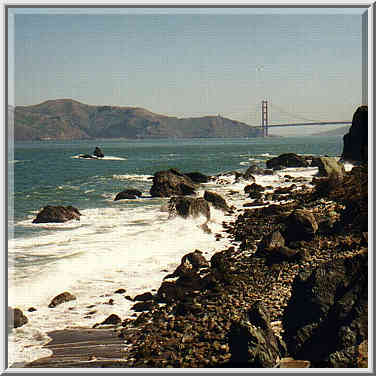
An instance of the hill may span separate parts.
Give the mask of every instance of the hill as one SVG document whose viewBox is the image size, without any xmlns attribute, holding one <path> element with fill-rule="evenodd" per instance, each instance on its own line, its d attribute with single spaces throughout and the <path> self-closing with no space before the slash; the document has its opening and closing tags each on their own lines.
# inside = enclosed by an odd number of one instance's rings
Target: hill
<svg viewBox="0 0 376 376">
<path fill-rule="evenodd" d="M 193 118 L 180 118 L 156 114 L 142 108 L 133 107 L 103 106 L 87 105 L 71 99 L 58 99 L 56 100 L 49 100 L 37 105 L 15 107 L 14 126 L 15 140 L 31 140 L 50 139 L 63 140 L 78 139 L 119 138 L 140 139 L 149 138 L 228 138 L 261 137 L 262 133 L 259 127 L 252 127 L 244 123 L 218 116 L 209 116 Z"/>
</svg>

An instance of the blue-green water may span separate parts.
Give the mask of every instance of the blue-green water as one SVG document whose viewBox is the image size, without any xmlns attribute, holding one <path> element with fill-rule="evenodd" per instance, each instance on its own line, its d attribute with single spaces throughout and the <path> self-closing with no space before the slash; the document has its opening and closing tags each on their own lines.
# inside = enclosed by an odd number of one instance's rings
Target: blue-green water
<svg viewBox="0 0 376 376">
<path fill-rule="evenodd" d="M 106 198 L 128 187 L 133 187 L 146 191 L 150 186 L 148 182 L 131 179 L 116 179 L 120 175 L 153 175 L 156 171 L 175 167 L 184 172 L 197 171 L 210 175 L 231 170 L 245 169 L 251 163 L 258 162 L 262 164 L 273 156 L 288 152 L 303 154 L 339 156 L 342 149 L 342 138 L 337 136 L 321 137 L 310 137 L 289 138 L 223 139 L 166 140 L 140 141 L 110 140 L 94 141 L 61 141 L 19 142 L 15 143 L 14 160 L 14 217 L 16 222 L 29 217 L 46 204 L 57 205 L 72 205 L 79 208 L 102 207 L 108 205 Z M 75 159 L 74 156 L 91 153 L 96 146 L 100 146 L 105 154 L 106 160 L 97 160 Z M 21 236 L 23 231 L 16 226 L 15 236 Z"/>
</svg>

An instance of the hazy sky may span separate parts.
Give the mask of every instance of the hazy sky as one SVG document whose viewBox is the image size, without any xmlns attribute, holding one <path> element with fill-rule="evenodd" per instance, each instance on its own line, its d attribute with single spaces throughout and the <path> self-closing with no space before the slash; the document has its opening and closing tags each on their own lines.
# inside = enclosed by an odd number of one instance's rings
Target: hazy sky
<svg viewBox="0 0 376 376">
<path fill-rule="evenodd" d="M 362 9 L 316 10 L 279 10 L 275 9 L 219 10 L 128 10 L 79 11 L 66 9 L 54 14 L 49 10 L 17 10 L 10 21 L 10 82 L 10 102 L 19 105 L 37 104 L 48 99 L 70 98 L 89 104 L 132 106 L 144 107 L 154 112 L 182 117 L 219 114 L 255 125 L 260 125 L 261 100 L 266 99 L 270 101 L 270 121 L 279 122 L 294 119 L 333 120 L 350 120 L 356 108 L 362 101 Z"/>
</svg>

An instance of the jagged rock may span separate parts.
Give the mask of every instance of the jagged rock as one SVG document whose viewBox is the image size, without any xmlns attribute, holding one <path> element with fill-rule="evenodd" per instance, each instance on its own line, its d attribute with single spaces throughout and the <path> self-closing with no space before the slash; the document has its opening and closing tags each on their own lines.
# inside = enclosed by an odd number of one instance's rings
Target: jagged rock
<svg viewBox="0 0 376 376">
<path fill-rule="evenodd" d="M 297 209 L 289 215 L 286 219 L 285 224 L 287 229 L 282 233 L 287 243 L 296 241 L 301 240 L 311 240 L 314 235 L 318 229 L 318 225 L 314 216 L 311 212 L 305 209 Z"/>
<path fill-rule="evenodd" d="M 231 355 L 230 364 L 236 366 L 242 366 L 252 368 L 270 368 L 274 366 L 279 358 L 285 354 L 284 344 L 276 337 L 270 325 L 270 321 L 269 314 L 261 303 L 255 303 L 254 305 L 241 320 L 232 324 L 229 331 L 228 336 L 230 351 Z"/>
<path fill-rule="evenodd" d="M 186 218 L 190 216 L 195 217 L 202 215 L 208 220 L 210 219 L 210 208 L 208 202 L 203 198 L 199 198 L 185 197 L 180 196 L 176 197 L 172 197 L 169 202 L 169 210 L 170 216 L 174 216 L 176 214 Z"/>
<path fill-rule="evenodd" d="M 210 177 L 199 172 L 191 172 L 189 173 L 185 173 L 185 175 L 189 177 L 194 183 L 207 183 L 210 179 Z"/>
<path fill-rule="evenodd" d="M 279 247 L 283 247 L 285 244 L 285 240 L 282 235 L 279 231 L 273 231 L 273 232 L 264 236 L 260 244 L 261 247 L 265 250 L 271 250 Z"/>
<path fill-rule="evenodd" d="M 225 199 L 220 195 L 214 192 L 209 191 L 205 191 L 203 198 L 207 201 L 211 203 L 216 209 L 219 209 L 224 211 L 228 211 L 229 209 Z"/>
<path fill-rule="evenodd" d="M 153 184 L 150 190 L 151 196 L 156 197 L 169 197 L 173 195 L 191 195 L 195 193 L 196 186 L 194 182 L 187 176 L 175 169 L 172 169 L 164 171 L 160 171 L 154 174 L 153 180 Z"/>
<path fill-rule="evenodd" d="M 282 321 L 285 332 L 284 338 L 287 344 L 289 353 L 296 359 L 306 359 L 318 366 L 339 361 L 344 362 L 346 357 L 345 353 L 352 352 L 351 347 L 356 346 L 368 338 L 368 256 L 366 252 L 355 257 L 344 259 L 338 259 L 321 265 L 313 270 L 303 270 L 296 277 L 292 286 L 291 298 L 284 312 Z"/>
<path fill-rule="evenodd" d="M 28 322 L 28 318 L 24 315 L 21 309 L 8 307 L 8 327 L 9 329 L 16 328 L 20 327 L 24 325 Z"/>
<path fill-rule="evenodd" d="M 353 115 L 352 124 L 349 131 L 343 138 L 344 147 L 343 148 L 342 159 L 351 161 L 368 162 L 368 106 L 359 106 Z"/>
<path fill-rule="evenodd" d="M 342 182 L 345 172 L 343 164 L 339 163 L 334 157 L 316 157 L 318 158 L 313 158 L 312 161 L 311 166 L 313 167 L 317 167 L 319 168 L 318 175 L 316 176 L 326 177 L 330 177 Z"/>
<path fill-rule="evenodd" d="M 305 158 L 296 154 L 292 153 L 286 153 L 279 156 L 266 161 L 267 168 L 271 169 L 275 169 L 281 166 L 286 167 L 308 167 L 308 163 Z"/>
<path fill-rule="evenodd" d="M 93 153 L 93 155 L 99 158 L 103 158 L 104 156 L 103 152 L 102 151 L 99 147 L 96 147 Z"/>
<path fill-rule="evenodd" d="M 273 170 L 271 169 L 264 169 L 254 164 L 249 167 L 248 168 L 244 174 L 244 179 L 249 180 L 253 180 L 251 181 L 255 182 L 255 179 L 253 175 L 273 175 Z"/>
<path fill-rule="evenodd" d="M 64 292 L 60 294 L 53 298 L 48 306 L 49 308 L 53 308 L 65 302 L 76 300 L 76 297 L 70 293 L 68 292 Z"/>
<path fill-rule="evenodd" d="M 33 221 L 33 223 L 62 223 L 73 219 L 80 220 L 81 214 L 78 209 L 71 206 L 63 207 L 65 206 L 52 206 L 48 205 L 41 210 L 37 215 L 37 216 Z"/>
<path fill-rule="evenodd" d="M 142 196 L 142 192 L 136 189 L 127 189 L 117 194 L 114 200 L 115 201 L 123 199 L 135 199 Z"/>
</svg>

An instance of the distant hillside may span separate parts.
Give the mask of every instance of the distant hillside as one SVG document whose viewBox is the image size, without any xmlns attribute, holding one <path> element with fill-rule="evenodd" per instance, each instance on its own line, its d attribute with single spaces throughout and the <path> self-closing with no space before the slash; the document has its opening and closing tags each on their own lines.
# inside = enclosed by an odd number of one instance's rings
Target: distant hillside
<svg viewBox="0 0 376 376">
<path fill-rule="evenodd" d="M 61 140 L 80 139 L 115 138 L 141 139 L 146 138 L 228 138 L 261 137 L 262 133 L 259 127 L 251 127 L 244 123 L 217 116 L 208 116 L 196 118 L 178 118 L 153 113 L 141 108 L 133 107 L 101 106 L 88 105 L 69 99 L 60 99 L 56 100 L 49 100 L 38 105 L 26 106 L 15 106 L 14 128 L 15 140 L 28 140 L 51 139 Z"/>
<path fill-rule="evenodd" d="M 339 128 L 328 131 L 315 133 L 313 136 L 342 136 L 346 134 L 349 130 L 351 126 L 350 124 Z"/>
</svg>

